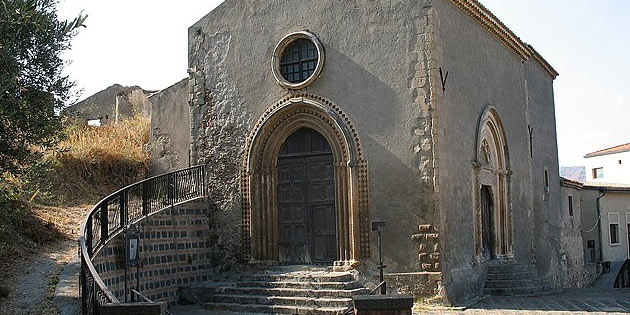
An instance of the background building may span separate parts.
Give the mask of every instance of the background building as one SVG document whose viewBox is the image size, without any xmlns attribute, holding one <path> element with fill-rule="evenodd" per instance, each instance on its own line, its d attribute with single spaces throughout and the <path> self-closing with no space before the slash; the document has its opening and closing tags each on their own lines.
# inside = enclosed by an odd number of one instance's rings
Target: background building
<svg viewBox="0 0 630 315">
<path fill-rule="evenodd" d="M 630 184 L 630 143 L 623 144 L 589 153 L 584 156 L 586 182 L 609 183 Z"/>
</svg>

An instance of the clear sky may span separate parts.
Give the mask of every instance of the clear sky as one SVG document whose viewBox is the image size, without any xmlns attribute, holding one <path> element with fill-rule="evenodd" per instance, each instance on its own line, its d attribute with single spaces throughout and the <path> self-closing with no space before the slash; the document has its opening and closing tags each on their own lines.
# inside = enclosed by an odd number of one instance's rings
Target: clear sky
<svg viewBox="0 0 630 315">
<path fill-rule="evenodd" d="M 560 163 L 565 166 L 582 165 L 582 156 L 586 153 L 630 141 L 630 42 L 627 35 L 630 30 L 630 1 L 622 0 L 587 1 L 583 0 L 481 0 L 481 2 L 524 41 L 532 45 L 560 74 L 554 83 L 556 117 Z M 83 98 L 116 83 L 127 85 L 138 85 L 145 89 L 162 89 L 187 76 L 187 28 L 223 1 L 219 0 L 182 0 L 178 1 L 122 0 L 97 1 L 91 0 L 61 0 L 59 13 L 62 18 L 70 18 L 82 10 L 89 15 L 86 25 L 73 41 L 73 49 L 67 53 L 67 58 L 72 60 L 66 71 L 83 91 Z"/>
</svg>

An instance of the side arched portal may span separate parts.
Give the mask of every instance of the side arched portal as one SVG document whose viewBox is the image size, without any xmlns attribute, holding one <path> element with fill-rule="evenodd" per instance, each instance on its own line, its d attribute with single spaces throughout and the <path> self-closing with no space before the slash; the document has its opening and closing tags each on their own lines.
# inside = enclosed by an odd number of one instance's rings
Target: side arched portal
<svg viewBox="0 0 630 315">
<path fill-rule="evenodd" d="M 503 126 L 497 111 L 493 106 L 487 106 L 480 117 L 477 129 L 475 159 L 473 163 L 474 228 L 475 250 L 475 257 L 479 260 L 504 259 L 513 259 L 512 243 L 513 245 L 512 208 L 510 200 L 511 180 L 511 175 L 507 142 Z"/>
<path fill-rule="evenodd" d="M 245 152 L 242 182 L 243 206 L 242 238 L 244 258 L 253 261 L 283 261 L 280 256 L 280 230 L 278 189 L 279 185 L 278 160 L 283 145 L 288 138 L 299 130 L 312 130 L 323 137 L 329 145 L 332 157 L 334 188 L 334 198 L 336 265 L 355 265 L 361 258 L 369 255 L 369 244 L 367 190 L 367 163 L 362 157 L 359 138 L 348 118 L 333 104 L 319 97 L 305 94 L 284 99 L 267 110 L 258 121 L 248 139 Z"/>
</svg>

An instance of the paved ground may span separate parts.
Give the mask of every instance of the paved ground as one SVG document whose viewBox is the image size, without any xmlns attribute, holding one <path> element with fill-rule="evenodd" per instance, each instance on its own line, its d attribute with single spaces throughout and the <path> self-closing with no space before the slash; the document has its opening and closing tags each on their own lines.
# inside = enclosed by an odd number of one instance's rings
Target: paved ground
<svg viewBox="0 0 630 315">
<path fill-rule="evenodd" d="M 591 289 L 570 289 L 558 294 L 523 297 L 499 297 L 493 296 L 482 300 L 464 311 L 440 311 L 428 312 L 427 314 L 502 314 L 508 313 L 513 314 L 606 314 L 614 313 L 617 314 L 630 314 L 630 289 L 611 289 L 607 290 Z"/>
<path fill-rule="evenodd" d="M 591 315 L 598 314 L 630 314 L 630 289 L 608 289 L 604 290 L 593 288 L 587 289 L 569 289 L 559 293 L 546 295 L 514 297 L 488 297 L 464 310 L 415 310 L 413 314 L 438 314 L 453 315 L 457 314 L 470 315 L 482 314 L 486 315 L 513 314 L 523 314 L 527 315 L 542 314 L 587 314 Z M 177 306 L 170 311 L 175 315 L 182 315 L 186 314 L 197 315 L 206 315 L 219 313 L 204 310 L 201 306 Z M 228 313 L 233 315 L 237 313 Z"/>
<path fill-rule="evenodd" d="M 59 315 L 80 315 L 81 311 L 79 297 L 79 279 L 80 265 L 78 253 L 75 253 L 72 259 L 64 268 L 59 277 L 59 282 L 56 287 L 54 294 L 54 303 L 59 312 Z"/>
<path fill-rule="evenodd" d="M 551 294 L 543 294 L 535 296 L 505 297 L 492 296 L 485 298 L 463 310 L 415 310 L 413 314 L 438 314 L 453 315 L 457 314 L 470 315 L 482 314 L 487 315 L 512 314 L 522 314 L 526 315 L 543 314 L 630 314 L 630 289 L 613 289 L 614 278 L 621 264 L 612 264 L 611 273 L 603 274 L 594 284 L 594 288 L 576 289 L 568 289 Z M 78 271 L 76 266 L 78 262 L 75 257 L 74 262 L 70 262 L 62 274 L 56 293 L 56 300 L 61 297 L 69 300 L 63 302 L 68 309 L 60 308 L 61 314 L 76 315 L 76 292 L 72 291 L 68 292 L 62 289 L 64 281 L 70 277 L 76 279 Z M 173 315 L 207 315 L 211 314 L 220 315 L 242 315 L 238 313 L 228 313 L 204 310 L 202 306 L 175 306 L 170 310 Z"/>
<path fill-rule="evenodd" d="M 59 273 L 62 269 L 65 263 L 70 260 L 73 253 L 76 252 L 76 241 L 66 239 L 56 244 L 52 244 L 43 249 L 41 254 L 19 264 L 21 273 L 10 278 L 11 290 L 7 298 L 0 300 L 0 314 L 39 315 L 57 315 L 58 311 L 53 302 L 54 296 L 55 285 L 59 279 Z"/>
</svg>

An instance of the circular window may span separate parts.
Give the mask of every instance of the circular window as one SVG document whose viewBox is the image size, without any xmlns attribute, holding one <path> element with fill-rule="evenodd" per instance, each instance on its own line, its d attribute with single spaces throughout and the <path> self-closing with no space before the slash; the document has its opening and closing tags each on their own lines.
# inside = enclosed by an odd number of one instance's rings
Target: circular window
<svg viewBox="0 0 630 315">
<path fill-rule="evenodd" d="M 275 49 L 272 59 L 272 69 L 275 79 L 283 86 L 292 89 L 299 89 L 304 87 L 311 83 L 320 73 L 323 66 L 324 54 L 322 45 L 316 37 L 312 33 L 305 31 L 299 31 L 285 36 L 278 44 Z"/>
</svg>

